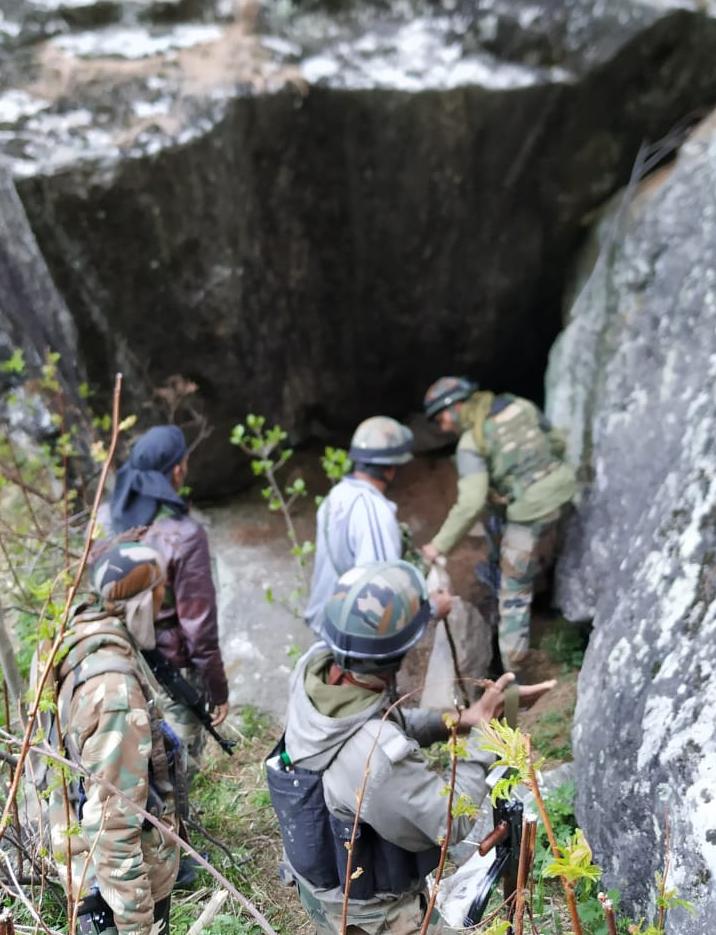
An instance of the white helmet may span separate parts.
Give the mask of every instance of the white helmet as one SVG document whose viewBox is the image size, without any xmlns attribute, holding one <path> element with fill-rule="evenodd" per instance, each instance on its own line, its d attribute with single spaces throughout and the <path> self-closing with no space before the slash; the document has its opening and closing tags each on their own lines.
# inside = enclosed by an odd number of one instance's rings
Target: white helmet
<svg viewBox="0 0 716 935">
<path fill-rule="evenodd" d="M 392 418 L 384 416 L 374 416 L 363 421 L 354 432 L 349 452 L 349 456 L 354 463 L 381 465 L 397 465 L 406 463 L 412 459 L 413 435 L 409 428 Z"/>
</svg>

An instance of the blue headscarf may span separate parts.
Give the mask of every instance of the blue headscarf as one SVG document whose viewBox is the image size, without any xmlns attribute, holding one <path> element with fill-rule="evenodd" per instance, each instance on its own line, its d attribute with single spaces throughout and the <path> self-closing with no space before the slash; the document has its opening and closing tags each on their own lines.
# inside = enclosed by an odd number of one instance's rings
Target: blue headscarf
<svg viewBox="0 0 716 935">
<path fill-rule="evenodd" d="M 166 506 L 179 514 L 186 512 L 187 506 L 171 484 L 171 470 L 186 456 L 187 448 L 182 430 L 173 424 L 152 427 L 135 442 L 128 460 L 118 472 L 111 502 L 112 531 L 117 534 L 133 527 L 149 525 L 154 519 L 160 506 Z"/>
</svg>

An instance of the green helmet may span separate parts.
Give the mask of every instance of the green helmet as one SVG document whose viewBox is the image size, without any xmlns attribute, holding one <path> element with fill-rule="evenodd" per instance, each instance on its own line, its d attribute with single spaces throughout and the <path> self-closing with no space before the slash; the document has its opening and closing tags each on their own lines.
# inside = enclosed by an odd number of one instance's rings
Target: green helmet
<svg viewBox="0 0 716 935">
<path fill-rule="evenodd" d="M 412 459 L 413 435 L 408 427 L 389 417 L 383 416 L 375 416 L 362 421 L 353 434 L 348 455 L 354 463 L 382 465 L 396 465 L 406 463 Z"/>
<path fill-rule="evenodd" d="M 467 399 L 478 390 L 479 385 L 465 377 L 448 376 L 440 378 L 429 387 L 424 398 L 424 407 L 426 416 L 431 419 L 441 411 L 456 403 Z"/>
<path fill-rule="evenodd" d="M 395 668 L 403 656 L 422 636 L 431 617 L 425 578 L 415 567 L 404 561 L 374 563 L 354 568 L 342 575 L 332 596 L 326 605 L 321 636 L 331 649 L 338 664 L 345 669 L 362 672 Z"/>
</svg>

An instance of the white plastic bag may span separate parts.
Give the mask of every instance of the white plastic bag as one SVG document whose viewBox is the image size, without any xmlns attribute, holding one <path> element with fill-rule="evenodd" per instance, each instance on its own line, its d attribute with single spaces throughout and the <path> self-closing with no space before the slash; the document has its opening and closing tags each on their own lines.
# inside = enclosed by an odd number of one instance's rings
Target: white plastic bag
<svg viewBox="0 0 716 935">
<path fill-rule="evenodd" d="M 486 675 L 492 656 L 492 640 L 489 626 L 480 613 L 473 605 L 459 597 L 454 597 L 452 610 L 448 617 L 447 624 L 454 643 L 459 671 L 463 679 L 463 685 L 470 702 L 480 693 L 475 682 Z M 444 709 L 453 707 L 456 700 L 463 705 L 463 693 L 456 679 L 455 667 L 445 624 L 441 620 L 436 627 L 434 642 L 427 669 L 421 701 L 421 707 Z M 428 590 L 451 590 L 451 581 L 444 563 L 432 565 L 427 577 Z"/>
</svg>

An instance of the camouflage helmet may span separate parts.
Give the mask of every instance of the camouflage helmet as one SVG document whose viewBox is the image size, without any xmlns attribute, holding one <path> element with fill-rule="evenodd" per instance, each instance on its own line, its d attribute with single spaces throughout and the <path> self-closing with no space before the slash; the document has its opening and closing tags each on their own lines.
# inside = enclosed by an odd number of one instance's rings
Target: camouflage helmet
<svg viewBox="0 0 716 935">
<path fill-rule="evenodd" d="M 404 561 L 374 563 L 354 568 L 342 575 L 325 609 L 322 631 L 322 636 L 341 667 L 352 671 L 372 671 L 395 668 L 403 656 L 422 636 L 431 617 L 425 578 L 415 567 Z"/>
<path fill-rule="evenodd" d="M 165 582 L 164 561 L 160 553 L 142 542 L 131 541 L 120 543 L 103 552 L 95 562 L 92 571 L 93 587 L 106 611 L 123 619 L 127 629 L 141 650 L 155 649 L 156 637 L 154 625 L 154 589 Z"/>
<path fill-rule="evenodd" d="M 478 384 L 465 377 L 446 376 L 440 378 L 429 387 L 424 398 L 424 407 L 426 416 L 431 419 L 440 412 L 453 404 L 467 399 L 479 388 Z"/>
<path fill-rule="evenodd" d="M 362 421 L 354 432 L 349 451 L 349 456 L 354 463 L 382 465 L 396 465 L 406 463 L 412 459 L 413 435 L 408 427 L 387 416 L 375 416 Z"/>
</svg>

